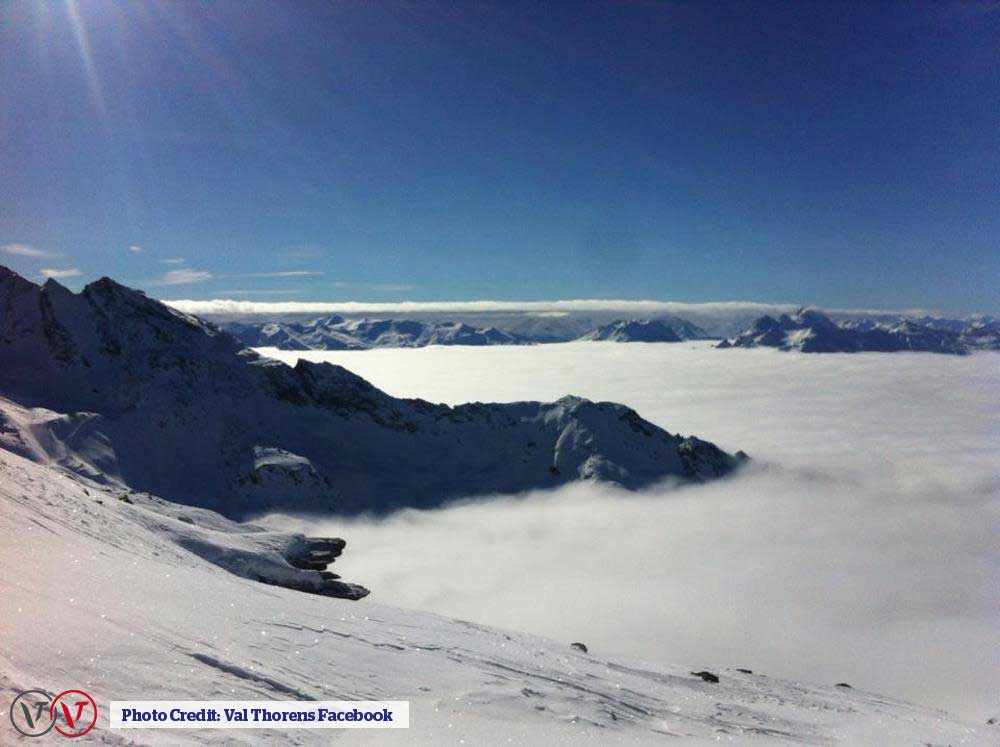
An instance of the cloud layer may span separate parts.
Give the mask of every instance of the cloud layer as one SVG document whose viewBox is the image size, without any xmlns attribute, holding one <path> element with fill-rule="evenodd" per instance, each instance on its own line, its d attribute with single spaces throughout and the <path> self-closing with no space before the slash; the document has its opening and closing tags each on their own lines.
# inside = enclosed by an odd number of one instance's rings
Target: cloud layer
<svg viewBox="0 0 1000 747">
<path fill-rule="evenodd" d="M 552 398 L 568 392 L 627 402 L 668 430 L 699 434 L 729 448 L 745 448 L 757 459 L 755 468 L 731 481 L 696 487 L 629 494 L 599 485 L 577 485 L 559 491 L 397 515 L 386 520 L 328 523 L 282 519 L 312 533 L 345 535 L 349 542 L 344 568 L 371 587 L 377 600 L 587 643 L 597 654 L 712 667 L 741 666 L 788 678 L 852 684 L 943 707 L 979 721 L 994 714 L 1000 683 L 993 652 L 1000 649 L 996 588 L 1000 588 L 1000 552 L 995 539 L 1000 529 L 1000 431 L 993 406 L 1000 379 L 997 354 L 979 354 L 965 358 L 916 354 L 809 356 L 764 351 L 714 351 L 702 345 L 631 345 L 576 343 L 532 348 L 426 349 L 307 354 L 347 366 L 396 394 L 448 401 Z"/>
<path fill-rule="evenodd" d="M 756 315 L 790 313 L 799 308 L 800 304 L 775 304 L 740 301 L 694 303 L 663 301 L 586 299 L 550 301 L 493 301 L 489 300 L 456 302 L 331 302 L 287 301 L 263 302 L 228 299 L 198 300 L 176 299 L 163 302 L 185 313 L 206 315 L 215 314 L 238 315 L 320 314 L 343 313 L 377 313 L 390 315 L 394 313 L 523 313 L 546 314 L 582 312 L 611 312 L 632 315 L 707 315 L 716 316 L 738 314 Z M 836 313 L 878 314 L 889 313 L 920 315 L 928 312 L 923 309 L 889 310 L 859 309 L 827 309 Z M 374 284 L 366 288 L 401 291 L 409 290 L 413 286 L 388 284 Z M 355 284 L 340 284 L 339 287 Z"/>
<path fill-rule="evenodd" d="M 80 276 L 81 274 L 80 270 L 75 268 L 60 269 L 54 268 L 44 268 L 39 272 L 43 277 L 53 279 L 63 279 Z"/>
</svg>

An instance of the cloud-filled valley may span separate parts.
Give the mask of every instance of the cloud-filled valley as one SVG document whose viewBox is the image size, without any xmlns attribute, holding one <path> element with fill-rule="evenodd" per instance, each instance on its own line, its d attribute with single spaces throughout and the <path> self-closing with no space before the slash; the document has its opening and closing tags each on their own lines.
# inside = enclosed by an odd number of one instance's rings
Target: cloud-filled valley
<svg viewBox="0 0 1000 747">
<path fill-rule="evenodd" d="M 662 427 L 711 439 L 726 449 L 746 449 L 756 462 L 740 476 L 711 485 L 630 493 L 588 483 L 556 491 L 459 505 L 432 512 L 405 511 L 384 520 L 318 523 L 273 515 L 270 522 L 345 536 L 351 549 L 345 569 L 372 589 L 376 600 L 582 642 L 606 654 L 720 667 L 739 666 L 808 681 L 840 681 L 952 710 L 978 722 L 994 714 L 999 683 L 996 671 L 1000 489 L 995 396 L 1000 379 L 997 354 L 984 353 L 962 358 L 918 354 L 806 356 L 763 350 L 716 352 L 703 343 L 648 345 L 572 344 L 515 348 L 385 350 L 332 353 L 273 353 L 289 362 L 300 356 L 340 363 L 397 396 L 418 396 L 440 401 L 550 399 L 566 393 L 623 401 Z"/>
</svg>

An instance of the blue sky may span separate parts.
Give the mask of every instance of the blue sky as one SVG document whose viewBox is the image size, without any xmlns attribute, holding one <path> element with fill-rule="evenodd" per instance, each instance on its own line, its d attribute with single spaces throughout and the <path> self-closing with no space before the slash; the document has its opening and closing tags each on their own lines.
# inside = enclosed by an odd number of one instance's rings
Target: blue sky
<svg viewBox="0 0 1000 747">
<path fill-rule="evenodd" d="M 516 3 L 216 2 L 15 0 L 0 7 L 0 262 L 36 278 L 45 270 L 57 270 L 72 288 L 104 273 L 163 298 L 273 300 L 539 300 L 583 298 L 797 302 L 842 307 L 933 308 L 957 314 L 1000 310 L 1000 3 L 588 2 Z"/>
</svg>

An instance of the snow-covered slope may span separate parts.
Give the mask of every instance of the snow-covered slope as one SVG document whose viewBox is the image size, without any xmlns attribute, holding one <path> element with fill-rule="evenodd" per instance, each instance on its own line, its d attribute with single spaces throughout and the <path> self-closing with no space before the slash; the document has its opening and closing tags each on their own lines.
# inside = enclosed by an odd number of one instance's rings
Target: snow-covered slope
<svg viewBox="0 0 1000 747">
<path fill-rule="evenodd" d="M 284 350 L 352 350 L 389 347 L 421 347 L 429 345 L 506 345 L 521 344 L 523 340 L 493 327 L 477 328 L 458 322 L 427 322 L 412 320 L 372 319 L 367 318 L 348 320 L 338 316 L 328 316 L 305 323 L 289 322 L 269 322 L 260 324 L 228 323 L 221 326 L 249 347 L 274 347 Z"/>
<path fill-rule="evenodd" d="M 684 318 L 673 316 L 658 317 L 654 320 L 667 325 L 683 340 L 711 339 L 712 335 L 704 328 Z"/>
<path fill-rule="evenodd" d="M 617 320 L 600 327 L 579 338 L 583 340 L 625 342 L 679 342 L 683 339 L 676 333 L 672 327 L 662 322 L 653 320 Z"/>
<path fill-rule="evenodd" d="M 469 404 L 456 407 L 393 398 L 342 367 L 300 361 L 293 367 L 257 355 L 211 325 L 176 311 L 105 278 L 75 294 L 50 280 L 42 288 L 0 268 L 0 398 L 0 423 L 19 453 L 41 454 L 63 467 L 176 500 L 240 516 L 275 508 L 311 512 L 379 511 L 401 506 L 428 507 L 459 496 L 518 492 L 583 479 L 609 480 L 634 489 L 661 479 L 704 480 L 729 474 L 741 461 L 705 441 L 669 434 L 622 405 L 565 397 L 553 403 Z"/>
<path fill-rule="evenodd" d="M 718 348 L 745 347 L 773 347 L 778 349 L 814 353 L 875 351 L 882 352 L 911 351 L 957 354 L 962 355 L 968 352 L 968 347 L 957 332 L 922 325 L 909 320 L 893 323 L 883 323 L 865 319 L 854 320 L 838 324 L 827 316 L 815 310 L 802 309 L 793 315 L 782 315 L 776 319 L 770 316 L 761 316 L 745 332 L 730 340 L 722 340 Z"/>
<path fill-rule="evenodd" d="M 327 598 L 251 581 L 206 549 L 214 547 L 225 562 L 242 552 L 246 567 L 278 568 L 289 538 L 234 524 L 214 514 L 143 497 L 129 504 L 117 499 L 119 491 L 82 482 L 0 448 L 0 698 L 5 704 L 25 688 L 83 689 L 95 697 L 102 715 L 87 740 L 110 744 L 152 743 L 151 732 L 108 730 L 107 703 L 112 699 L 232 700 L 372 699 L 411 701 L 411 728 L 403 732 L 253 731 L 157 731 L 155 743 L 218 743 L 223 734 L 234 743 L 326 744 L 337 737 L 345 743 L 452 744 L 611 744 L 658 743 L 670 735 L 700 741 L 866 745 L 995 745 L 996 731 L 960 723 L 945 714 L 832 683 L 812 685 L 738 671 L 741 662 L 702 662 L 668 668 L 605 658 L 600 651 L 571 648 L 572 630 L 559 642 L 378 604 Z M 691 673 L 707 669 L 720 677 L 716 684 Z M 12 734 L 4 711 L 0 721 L 2 740 Z"/>
<path fill-rule="evenodd" d="M 249 324 L 237 322 L 226 323 L 220 326 L 247 346 L 273 347 L 285 350 L 308 350 L 313 349 L 336 350 L 347 350 L 364 349 L 368 347 L 364 342 L 338 328 L 344 322 L 343 318 L 335 315 L 312 320 L 306 323 L 297 323 L 269 322 L 257 324 Z"/>
<path fill-rule="evenodd" d="M 1000 350 L 1000 321 L 990 318 L 969 320 L 964 324 L 959 333 L 959 341 L 970 349 L 993 350 Z"/>
<path fill-rule="evenodd" d="M 342 330 L 363 341 L 370 347 L 422 347 L 428 345 L 501 345 L 520 344 L 519 340 L 508 334 L 491 327 L 480 329 L 462 323 L 452 322 L 429 323 L 409 320 L 384 320 L 360 319 L 343 322 Z"/>
</svg>

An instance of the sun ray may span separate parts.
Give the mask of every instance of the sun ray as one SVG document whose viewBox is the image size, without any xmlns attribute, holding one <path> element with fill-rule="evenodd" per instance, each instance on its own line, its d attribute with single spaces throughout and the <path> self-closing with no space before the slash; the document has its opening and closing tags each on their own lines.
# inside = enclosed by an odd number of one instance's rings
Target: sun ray
<svg viewBox="0 0 1000 747">
<path fill-rule="evenodd" d="M 78 4 L 77 0 L 65 0 L 67 12 L 71 23 L 73 33 L 78 47 L 90 90 L 91 99 L 99 115 L 106 130 L 111 132 L 111 123 L 100 78 L 97 69 L 86 28 Z"/>
</svg>

